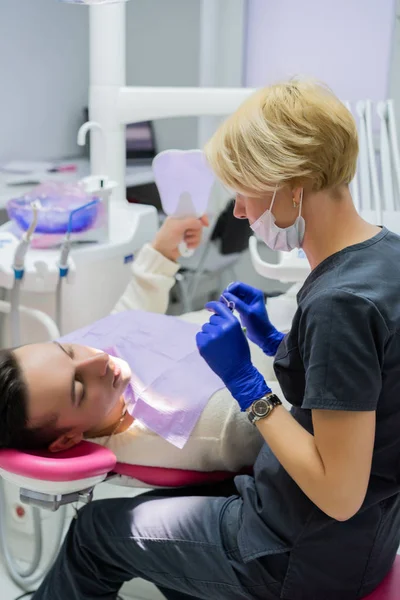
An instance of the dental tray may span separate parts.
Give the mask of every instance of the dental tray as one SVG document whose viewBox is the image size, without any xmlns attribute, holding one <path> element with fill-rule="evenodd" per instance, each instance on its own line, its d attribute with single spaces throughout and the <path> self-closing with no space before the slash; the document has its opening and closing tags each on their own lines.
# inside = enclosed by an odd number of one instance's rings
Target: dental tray
<svg viewBox="0 0 400 600">
<path fill-rule="evenodd" d="M 99 213 L 100 199 L 96 202 L 90 202 L 95 199 L 88 194 L 78 185 L 51 183 L 46 183 L 36 187 L 29 193 L 21 197 L 10 200 L 7 204 L 7 210 L 10 220 L 14 221 L 22 231 L 26 231 L 30 226 L 33 220 L 33 212 L 32 203 L 36 202 L 38 209 L 38 219 L 34 234 L 66 234 L 69 229 L 71 233 L 79 233 L 89 230 L 95 223 Z M 88 204 L 87 208 L 78 209 Z"/>
</svg>

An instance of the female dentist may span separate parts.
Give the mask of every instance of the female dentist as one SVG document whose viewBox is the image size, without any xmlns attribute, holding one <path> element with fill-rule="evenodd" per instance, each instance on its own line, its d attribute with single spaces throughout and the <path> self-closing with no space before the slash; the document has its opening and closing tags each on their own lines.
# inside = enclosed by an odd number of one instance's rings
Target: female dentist
<svg viewBox="0 0 400 600">
<path fill-rule="evenodd" d="M 266 440 L 251 475 L 240 475 L 229 489 L 194 489 L 94 502 L 82 509 L 72 524 L 57 561 L 34 598 L 38 600 L 115 599 L 123 582 L 139 576 L 155 583 L 169 600 L 205 599 L 222 600 L 359 600 L 377 587 L 393 564 L 400 538 L 400 237 L 363 221 L 354 208 L 348 186 L 355 173 L 358 150 L 357 132 L 352 116 L 329 90 L 310 81 L 292 81 L 260 90 L 220 127 L 206 149 L 211 166 L 223 182 L 237 192 L 236 217 L 245 218 L 270 247 L 286 251 L 302 246 L 313 270 L 298 295 L 298 308 L 289 334 L 284 338 L 269 321 L 260 293 L 239 283 L 229 287 L 225 295 L 234 302 L 249 335 L 268 355 L 275 354 L 275 370 L 284 395 L 293 408 L 288 413 L 252 363 L 240 322 L 222 301 L 208 304 L 213 316 L 197 336 L 198 350 L 219 376 Z"/>
<path fill-rule="evenodd" d="M 215 313 L 197 336 L 200 353 L 222 380 L 263 436 L 266 443 L 256 463 L 253 478 L 238 478 L 236 484 L 243 503 L 238 543 L 243 561 L 274 554 L 289 557 L 280 597 L 294 599 L 360 599 L 380 582 L 392 565 L 400 540 L 400 441 L 400 237 L 364 221 L 356 211 L 348 187 L 355 173 L 358 148 L 356 128 L 350 113 L 326 88 L 310 82 L 293 81 L 258 92 L 221 126 L 206 149 L 209 162 L 221 180 L 237 192 L 235 217 L 248 219 L 252 230 L 273 250 L 289 251 L 302 247 L 313 270 L 298 294 L 298 307 L 290 331 L 286 337 L 270 324 L 261 292 L 241 283 L 232 284 L 222 295 L 238 312 L 250 338 L 269 356 L 275 356 L 275 372 L 286 400 L 293 406 L 288 413 L 250 361 L 248 345 L 238 320 L 223 302 L 211 302 L 206 306 Z"/>
</svg>

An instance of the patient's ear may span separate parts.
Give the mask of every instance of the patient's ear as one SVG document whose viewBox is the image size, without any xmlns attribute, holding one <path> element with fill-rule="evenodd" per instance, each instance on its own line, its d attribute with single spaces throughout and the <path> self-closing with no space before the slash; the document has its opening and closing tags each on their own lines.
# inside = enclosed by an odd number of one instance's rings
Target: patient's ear
<svg viewBox="0 0 400 600">
<path fill-rule="evenodd" d="M 61 435 L 53 442 L 49 446 L 48 450 L 55 453 L 57 452 L 64 451 L 73 447 L 83 440 L 83 433 L 70 432 Z"/>
</svg>

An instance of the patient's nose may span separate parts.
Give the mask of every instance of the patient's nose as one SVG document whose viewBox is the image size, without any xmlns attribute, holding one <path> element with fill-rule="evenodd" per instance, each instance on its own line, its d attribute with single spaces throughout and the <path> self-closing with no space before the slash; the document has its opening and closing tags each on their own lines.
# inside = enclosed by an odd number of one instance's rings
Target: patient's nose
<svg viewBox="0 0 400 600">
<path fill-rule="evenodd" d="M 93 376 L 102 377 L 106 375 L 109 362 L 109 355 L 106 353 L 99 353 L 83 361 L 78 365 L 78 369 L 81 373 L 85 373 Z"/>
</svg>

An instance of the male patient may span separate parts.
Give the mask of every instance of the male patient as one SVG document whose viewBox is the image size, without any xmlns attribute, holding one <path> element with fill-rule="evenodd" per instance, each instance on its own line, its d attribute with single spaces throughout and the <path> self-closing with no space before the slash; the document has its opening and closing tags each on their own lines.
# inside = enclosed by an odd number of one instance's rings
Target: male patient
<svg viewBox="0 0 400 600">
<path fill-rule="evenodd" d="M 205 471 L 222 470 L 236 471 L 245 466 L 252 465 L 262 444 L 262 439 L 257 430 L 249 423 L 245 414 L 239 412 L 237 404 L 225 388 L 219 390 L 210 397 L 189 439 L 182 450 L 177 448 L 135 420 L 126 412 L 124 394 L 131 378 L 130 366 L 124 361 L 92 348 L 76 344 L 44 343 L 23 346 L 13 351 L 0 350 L 0 446 L 27 449 L 47 448 L 55 452 L 70 448 L 83 439 L 91 439 L 112 449 L 120 462 L 145 465 Z M 168 296 L 177 271 L 178 245 L 183 238 L 189 247 L 195 247 L 200 243 L 202 226 L 207 224 L 207 218 L 179 220 L 167 219 L 151 245 L 144 246 L 134 264 L 132 280 L 113 312 L 136 309 L 164 313 L 168 304 Z M 269 381 L 271 380 L 271 362 L 256 346 L 252 346 L 253 362 Z M 181 317 L 191 322 L 203 323 L 205 314 L 192 313 Z"/>
</svg>

